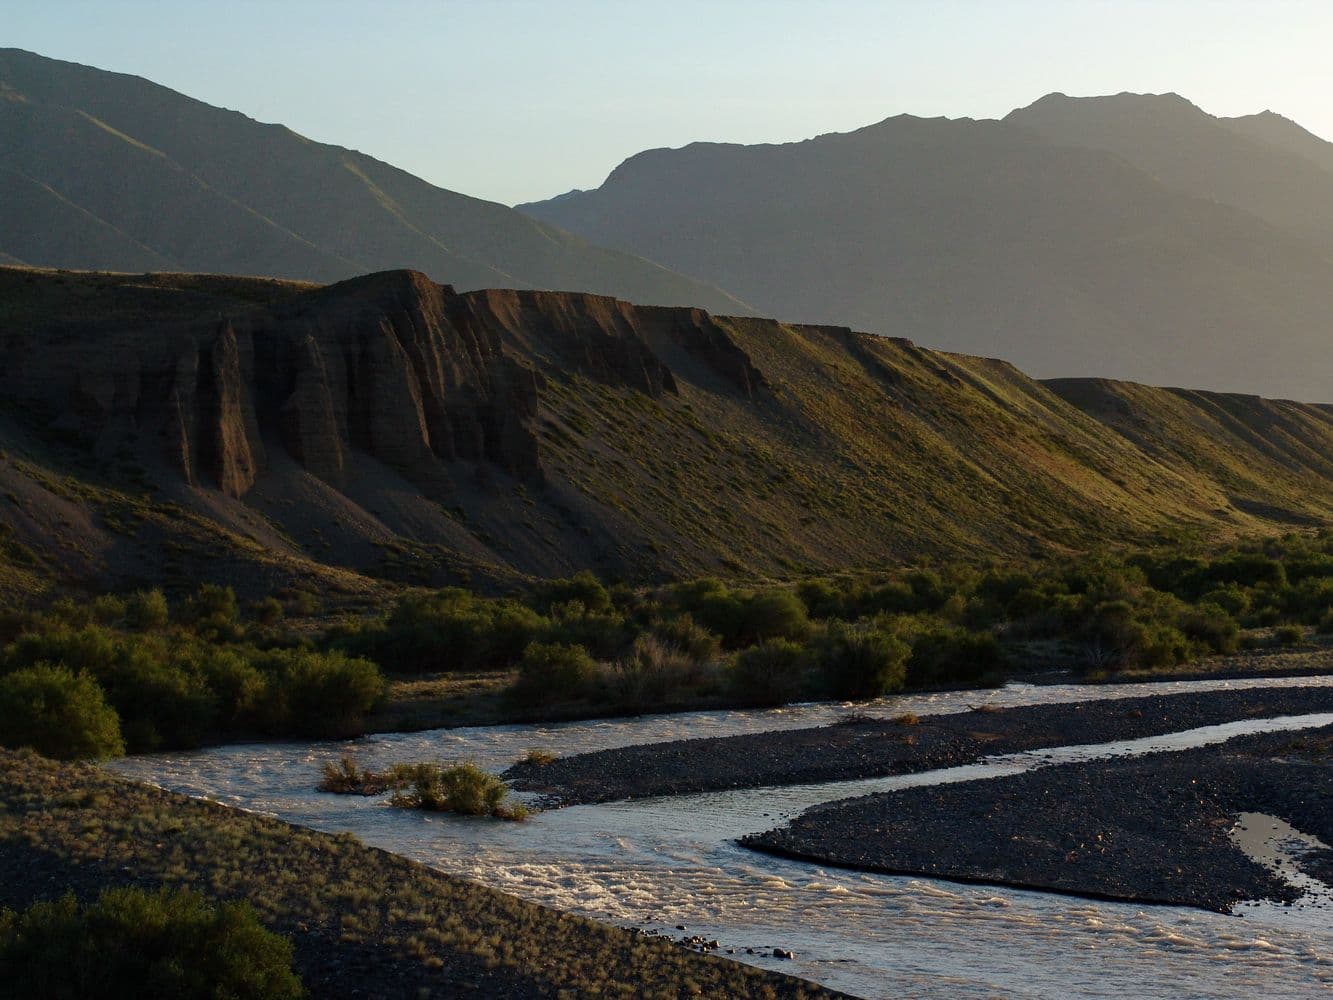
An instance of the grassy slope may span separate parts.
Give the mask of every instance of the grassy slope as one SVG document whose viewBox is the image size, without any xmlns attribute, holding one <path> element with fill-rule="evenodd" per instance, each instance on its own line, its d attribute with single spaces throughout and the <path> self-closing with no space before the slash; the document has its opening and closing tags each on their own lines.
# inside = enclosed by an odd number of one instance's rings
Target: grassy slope
<svg viewBox="0 0 1333 1000">
<path fill-rule="evenodd" d="M 653 399 L 614 381 L 581 376 L 549 329 L 507 330 L 506 348 L 546 375 L 535 424 L 547 485 L 521 485 L 492 469 L 485 484 L 464 467 L 454 496 L 431 496 L 367 457 L 341 492 L 298 470 L 271 443 L 269 471 L 240 502 L 89 450 L 61 436 L 58 413 L 0 413 L 0 480 L 21 502 L 0 504 L 0 518 L 54 579 L 95 578 L 104 582 L 219 577 L 256 592 L 294 583 L 371 596 L 379 586 L 358 573 L 425 582 L 467 577 L 496 584 L 590 567 L 608 575 L 637 578 L 710 572 L 779 576 L 940 556 L 1010 556 L 1198 534 L 1217 539 L 1333 520 L 1333 412 L 1324 407 L 1094 381 L 1036 382 L 1003 362 L 922 350 L 905 341 L 745 318 L 718 321 L 768 381 L 751 398 L 648 321 L 643 326 L 650 348 L 671 370 L 680 393 Z M 0 269 L 0 330 L 55 345 L 212 313 L 242 311 L 301 296 L 311 285 L 196 275 L 102 275 Z M 20 555 L 8 561 L 6 594 L 38 590 Z"/>
<path fill-rule="evenodd" d="M 1221 475 L 1217 456 L 1234 454 L 1233 464 L 1253 467 L 1243 496 L 1265 500 L 1296 518 L 1325 521 L 1333 514 L 1329 469 L 1316 456 L 1333 444 L 1333 420 L 1325 410 L 1291 404 L 1265 404 L 1252 416 L 1288 421 L 1308 455 L 1290 462 L 1251 463 L 1252 434 L 1244 424 L 1204 424 L 1181 395 L 1134 385 L 1139 416 L 1160 429 L 1138 442 L 1002 362 L 922 351 L 902 341 L 754 320 L 729 320 L 728 328 L 773 387 L 752 401 L 720 390 L 684 359 L 670 359 L 682 396 L 655 401 L 627 391 L 585 382 L 553 383 L 544 401 L 556 419 L 547 439 L 551 476 L 596 497 L 621 526 L 621 534 L 688 570 L 730 559 L 732 567 L 779 573 L 805 568 L 845 567 L 930 554 L 1004 555 L 1199 528 L 1220 535 L 1265 529 L 1264 523 L 1227 500 L 1238 490 Z"/>
<path fill-rule="evenodd" d="M 62 766 L 32 755 L 0 751 L 0 904 L 19 905 L 75 887 L 85 895 L 106 884 L 189 886 L 215 898 L 250 900 L 266 924 L 294 937 L 297 966 L 315 996 L 377 996 L 454 995 L 462 991 L 497 997 L 569 995 L 673 998 L 685 996 L 825 997 L 837 994 L 790 978 L 684 950 L 668 942 L 551 911 L 360 845 L 354 837 L 319 834 L 266 818 L 112 778 L 93 766 Z"/>
</svg>

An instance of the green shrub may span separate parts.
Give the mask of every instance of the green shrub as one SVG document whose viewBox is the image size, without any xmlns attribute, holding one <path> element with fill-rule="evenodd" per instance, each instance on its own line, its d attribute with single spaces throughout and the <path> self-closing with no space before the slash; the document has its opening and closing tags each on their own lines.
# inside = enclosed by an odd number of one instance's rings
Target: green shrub
<svg viewBox="0 0 1333 1000">
<path fill-rule="evenodd" d="M 1251 600 L 1249 594 L 1237 584 L 1232 583 L 1223 587 L 1219 587 L 1209 591 L 1202 596 L 1201 603 L 1215 605 L 1221 608 L 1230 615 L 1234 617 L 1243 615 L 1249 611 L 1251 606 Z"/>
<path fill-rule="evenodd" d="M 613 611 L 613 603 L 610 594 L 591 572 L 584 570 L 570 578 L 545 581 L 537 585 L 532 592 L 532 602 L 537 610 L 549 614 L 553 607 L 578 601 L 589 613 L 600 614 Z"/>
<path fill-rule="evenodd" d="M 1304 639 L 1304 631 L 1299 625 L 1283 625 L 1274 630 L 1274 641 L 1281 646 L 1299 645 Z"/>
<path fill-rule="evenodd" d="M 971 632 L 959 627 L 926 632 L 913 640 L 910 657 L 907 663 L 907 678 L 913 687 L 980 683 L 988 680 L 1003 667 L 1003 659 L 998 641 L 993 634 Z"/>
<path fill-rule="evenodd" d="M 589 695 L 597 672 L 596 665 L 582 646 L 553 643 L 532 643 L 525 652 L 519 666 L 519 674 L 510 690 L 510 696 L 521 704 L 534 705 L 579 699 Z"/>
<path fill-rule="evenodd" d="M 695 621 L 691 614 L 687 612 L 667 621 L 657 620 L 651 624 L 651 634 L 667 645 L 677 648 L 698 663 L 706 663 L 717 659 L 721 651 L 720 638 Z"/>
<path fill-rule="evenodd" d="M 97 677 L 120 716 L 127 743 L 134 752 L 195 747 L 220 735 L 220 716 L 218 700 L 204 677 L 193 671 L 188 660 L 174 658 L 168 649 L 155 645 L 125 646 L 113 665 L 97 672 Z"/>
<path fill-rule="evenodd" d="M 378 668 L 368 660 L 349 657 L 337 650 L 322 652 L 304 649 L 267 651 L 257 656 L 254 663 L 260 673 L 267 677 L 267 689 L 264 696 L 263 718 L 268 729 L 275 734 L 330 738 L 344 738 L 360 735 L 364 728 L 364 717 L 382 697 L 385 685 Z"/>
<path fill-rule="evenodd" d="M 876 698 L 902 688 L 906 679 L 906 662 L 911 649 L 892 635 L 872 630 L 856 630 L 843 626 L 832 629 L 818 648 L 817 663 L 823 685 L 832 697 L 848 699 L 865 699 Z"/>
<path fill-rule="evenodd" d="M 270 596 L 252 604 L 250 608 L 251 615 L 258 624 L 271 627 L 281 622 L 285 614 L 285 609 L 282 603 L 275 598 Z"/>
<path fill-rule="evenodd" d="M 1220 605 L 1204 603 L 1183 613 L 1177 625 L 1187 638 L 1203 646 L 1209 652 L 1221 654 L 1236 652 L 1239 644 L 1239 625 Z"/>
<path fill-rule="evenodd" d="M 94 598 L 90 605 L 90 612 L 93 621 L 101 625 L 112 625 L 118 623 L 125 617 L 127 610 L 127 602 L 113 594 L 103 594 Z"/>
<path fill-rule="evenodd" d="M 738 653 L 731 667 L 728 680 L 733 696 L 745 703 L 756 705 L 780 705 L 794 700 L 803 693 L 806 667 L 806 653 L 800 645 L 785 639 L 771 639 Z"/>
<path fill-rule="evenodd" d="M 231 587 L 204 583 L 180 608 L 180 619 L 201 634 L 223 636 L 231 635 L 239 621 L 239 609 L 235 594 Z"/>
<path fill-rule="evenodd" d="M 604 690 L 614 704 L 626 710 L 637 711 L 679 702 L 711 685 L 712 673 L 706 660 L 702 662 L 679 648 L 663 641 L 652 633 L 638 636 L 629 654 L 613 662 L 607 672 Z"/>
<path fill-rule="evenodd" d="M 165 597 L 159 589 L 135 592 L 127 599 L 125 619 L 129 628 L 141 631 L 163 628 L 169 623 L 169 607 Z"/>
<path fill-rule="evenodd" d="M 230 902 L 213 908 L 199 895 L 190 891 L 146 893 L 132 887 L 105 890 L 96 902 L 81 908 L 71 893 L 57 901 L 36 903 L 22 914 L 0 911 L 0 998 L 115 998 L 170 997 L 179 1000 L 292 1000 L 305 994 L 292 968 L 291 942 L 265 929 L 247 904 Z"/>
<path fill-rule="evenodd" d="M 123 754 L 124 748 L 117 713 L 106 702 L 102 690 L 90 675 L 46 664 L 37 664 L 0 677 L 0 744 L 12 748 L 29 747 L 46 756 L 58 759 L 104 758 Z"/>
<path fill-rule="evenodd" d="M 447 588 L 433 593 L 406 595 L 399 600 L 387 620 L 335 633 L 330 640 L 352 655 L 368 657 L 390 671 L 411 673 L 511 667 L 521 656 L 524 649 L 546 629 L 549 623 L 529 608 L 511 601 L 482 599 L 456 588 Z"/>
<path fill-rule="evenodd" d="M 516 820 L 527 818 L 528 810 L 523 805 L 506 803 L 508 789 L 503 781 L 471 763 L 446 766 L 431 764 L 399 765 L 390 771 L 390 780 L 398 790 L 390 801 L 396 807 Z"/>
<path fill-rule="evenodd" d="M 1318 633 L 1323 634 L 1333 634 L 1333 607 L 1324 612 L 1318 623 L 1317 628 Z"/>
<path fill-rule="evenodd" d="M 540 641 L 568 646 L 581 646 L 591 655 L 598 658 L 609 659 L 623 652 L 630 640 L 632 634 L 620 613 L 613 611 L 607 612 L 590 610 L 577 600 L 554 606 L 550 610 L 550 624 L 542 630 Z"/>
<path fill-rule="evenodd" d="M 810 617 L 818 620 L 846 617 L 842 592 L 826 579 L 817 578 L 803 581 L 798 584 L 796 591 Z"/>
<path fill-rule="evenodd" d="M 743 624 L 740 631 L 741 642 L 746 645 L 773 639 L 801 640 L 808 636 L 810 627 L 804 606 L 796 595 L 786 590 L 760 591 L 745 601 L 743 609 Z"/>
</svg>

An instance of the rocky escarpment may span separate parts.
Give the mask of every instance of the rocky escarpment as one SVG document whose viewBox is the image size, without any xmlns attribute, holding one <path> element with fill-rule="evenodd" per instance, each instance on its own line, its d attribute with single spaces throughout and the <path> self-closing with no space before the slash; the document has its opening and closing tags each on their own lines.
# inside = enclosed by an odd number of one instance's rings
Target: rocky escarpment
<svg viewBox="0 0 1333 1000">
<path fill-rule="evenodd" d="M 1147 539 L 1186 527 L 1228 536 L 1329 521 L 1333 410 L 1311 405 L 1111 383 L 1098 393 L 1076 385 L 1039 383 L 1004 362 L 935 352 L 899 338 L 626 302 L 591 294 L 500 290 L 459 293 L 411 271 L 383 272 L 325 287 L 218 275 L 79 273 L 0 267 L 0 447 L 12 457 L 0 521 L 54 566 L 104 566 L 103 580 L 146 579 L 166 567 L 193 573 L 192 558 L 161 532 L 219 533 L 197 564 L 221 577 L 220 552 L 289 559 L 421 584 L 566 574 L 582 569 L 631 580 L 704 573 L 776 575 L 938 556 L 1015 555 Z M 86 528 L 80 549 L 57 527 L 76 517 Z M 140 528 L 156 504 L 159 529 Z"/>
<path fill-rule="evenodd" d="M 191 485 L 213 487 L 232 497 L 245 496 L 265 469 L 270 448 L 280 447 L 302 468 L 336 488 L 347 485 L 356 452 L 371 456 L 422 486 L 437 485 L 457 462 L 489 464 L 521 481 L 542 482 L 544 473 L 534 424 L 543 377 L 533 362 L 655 397 L 678 394 L 676 379 L 640 333 L 644 324 L 669 326 L 674 336 L 750 396 L 764 381 L 745 354 L 700 310 L 642 309 L 606 296 L 492 289 L 462 295 L 415 272 L 395 271 L 358 278 L 256 308 L 241 308 L 204 320 L 136 328 L 118 326 L 97 331 L 105 356 L 94 364 L 87 330 L 55 336 L 47 351 L 32 353 L 23 337 L 8 337 L 0 379 L 7 392 L 50 414 L 52 423 L 86 440 L 99 454 L 131 453 L 164 461 Z"/>
</svg>

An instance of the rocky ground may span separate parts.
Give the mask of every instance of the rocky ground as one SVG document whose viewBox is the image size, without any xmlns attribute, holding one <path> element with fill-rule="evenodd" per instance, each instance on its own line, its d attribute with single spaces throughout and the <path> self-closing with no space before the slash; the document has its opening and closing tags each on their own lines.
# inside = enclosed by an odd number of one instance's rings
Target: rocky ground
<svg viewBox="0 0 1333 1000">
<path fill-rule="evenodd" d="M 293 938 L 296 965 L 313 998 L 412 998 L 469 995 L 498 998 L 584 996 L 687 997 L 829 997 L 841 995 L 803 981 L 689 951 L 677 944 L 545 909 L 361 845 L 354 837 L 320 834 L 266 818 L 115 778 L 91 766 L 61 766 L 31 754 L 0 751 L 0 905 L 17 908 L 70 891 L 84 899 L 111 885 L 190 886 L 214 898 L 248 900 L 268 926 Z"/>
<path fill-rule="evenodd" d="M 1252 811 L 1279 816 L 1299 830 L 1333 844 L 1333 757 L 1326 752 L 1333 726 L 1307 734 L 1277 733 L 1239 738 L 1217 746 L 1140 757 L 1045 767 L 1013 777 L 907 789 L 824 805 L 807 811 L 785 828 L 747 837 L 744 844 L 762 851 L 860 869 L 1017 886 L 1145 903 L 1169 903 L 1225 912 L 1240 900 L 1292 900 L 1299 894 L 1235 846 L 1229 835 L 1239 812 Z M 1309 858 L 1305 869 L 1322 880 L 1333 876 L 1327 853 Z"/>
<path fill-rule="evenodd" d="M 706 791 L 867 778 L 963 765 L 987 756 L 1053 746 L 1098 743 L 1139 738 L 1243 719 L 1333 711 L 1333 687 L 1297 687 L 1166 695 L 958 713 L 892 721 L 856 719 L 825 727 L 624 747 L 561 759 L 547 764 L 519 763 L 504 774 L 517 789 L 544 793 L 561 804 L 589 803 Z"/>
</svg>

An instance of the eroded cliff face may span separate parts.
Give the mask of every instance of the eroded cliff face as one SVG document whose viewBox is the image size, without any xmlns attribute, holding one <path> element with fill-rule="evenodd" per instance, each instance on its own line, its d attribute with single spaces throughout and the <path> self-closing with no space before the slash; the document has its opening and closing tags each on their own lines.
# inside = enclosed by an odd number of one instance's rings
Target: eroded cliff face
<svg viewBox="0 0 1333 1000">
<path fill-rule="evenodd" d="M 545 474 L 535 424 L 544 377 L 537 366 L 565 371 L 657 398 L 678 393 L 676 377 L 650 346 L 643 330 L 664 331 L 749 397 L 765 383 L 744 352 L 701 310 L 642 308 L 601 295 L 491 290 L 459 294 L 414 272 L 394 270 L 332 285 L 282 302 L 185 324 L 103 331 L 93 342 L 73 332 L 37 353 L 9 337 L 0 378 L 7 392 L 46 410 L 54 423 L 85 438 L 102 454 L 134 452 L 163 460 L 189 483 L 241 498 L 251 489 L 267 465 L 269 448 L 280 447 L 305 470 L 337 488 L 347 484 L 358 452 L 369 455 L 423 486 L 435 484 L 459 463 L 490 464 L 522 482 L 541 482 Z"/>
</svg>

